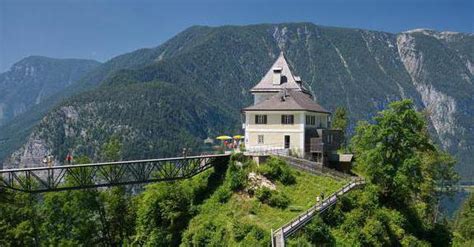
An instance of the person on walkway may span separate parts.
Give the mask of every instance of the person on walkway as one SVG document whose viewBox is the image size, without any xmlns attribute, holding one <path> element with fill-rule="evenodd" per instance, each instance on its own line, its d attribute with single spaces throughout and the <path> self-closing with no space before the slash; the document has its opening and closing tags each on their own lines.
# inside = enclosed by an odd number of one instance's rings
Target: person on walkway
<svg viewBox="0 0 474 247">
<path fill-rule="evenodd" d="M 320 202 L 320 196 L 317 196 L 316 199 L 318 205 Z"/>
<path fill-rule="evenodd" d="M 53 163 L 53 155 L 48 155 L 47 158 L 48 167 L 51 168 Z"/>
<path fill-rule="evenodd" d="M 321 196 L 321 200 L 324 200 L 324 193 L 322 191 Z"/>
<path fill-rule="evenodd" d="M 70 164 L 71 166 L 73 158 L 71 154 L 69 153 L 68 152 L 66 159 L 66 160 L 69 166 Z"/>
<path fill-rule="evenodd" d="M 45 155 L 42 161 L 45 166 L 49 165 L 48 164 L 48 157 L 49 156 Z"/>
</svg>

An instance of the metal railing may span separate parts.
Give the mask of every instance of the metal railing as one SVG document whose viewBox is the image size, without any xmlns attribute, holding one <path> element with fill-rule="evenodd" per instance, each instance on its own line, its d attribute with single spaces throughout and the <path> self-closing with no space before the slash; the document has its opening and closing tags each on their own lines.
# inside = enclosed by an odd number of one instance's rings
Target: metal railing
<svg viewBox="0 0 474 247">
<path fill-rule="evenodd" d="M 282 155 L 276 155 L 278 156 L 282 159 L 286 161 L 290 165 L 301 170 L 302 170 L 318 175 L 329 175 L 334 178 L 337 179 L 344 179 L 351 178 L 352 176 L 348 174 L 339 171 L 325 166 L 321 163 L 295 157 Z"/>
<path fill-rule="evenodd" d="M 251 149 L 247 149 L 244 153 L 244 154 L 249 155 L 270 155 L 275 154 L 273 155 L 281 154 L 281 155 L 290 153 L 289 152 L 289 149 L 284 149 L 286 148 L 282 147 L 282 144 L 265 144 L 265 145 L 253 147 Z"/>
<path fill-rule="evenodd" d="M 272 155 L 277 156 L 286 161 L 290 165 L 295 168 L 309 172 L 319 175 L 329 175 L 337 179 L 344 178 L 342 179 L 353 177 L 348 174 L 341 172 L 323 165 L 323 163 L 309 160 L 302 158 L 295 157 L 290 155 L 292 153 L 296 153 L 298 154 L 304 150 L 298 149 L 287 149 L 281 148 L 281 144 L 278 146 L 268 146 L 256 147 L 243 153 L 246 155 L 252 155 L 259 156 Z"/>
<path fill-rule="evenodd" d="M 325 148 L 325 144 L 321 142 L 322 143 L 312 143 L 311 141 L 309 151 L 312 152 L 323 152 L 325 151 L 324 146 Z"/>
<path fill-rule="evenodd" d="M 188 178 L 200 173 L 205 170 L 220 162 L 227 162 L 230 156 L 229 154 L 223 154 L 219 155 L 209 155 L 155 159 L 124 161 L 74 165 L 12 169 L 0 170 L 0 187 L 26 192 L 43 192 L 102 187 L 163 181 L 167 181 Z"/>
<path fill-rule="evenodd" d="M 310 208 L 296 217 L 280 228 L 276 230 L 271 232 L 272 236 L 271 235 L 272 246 L 284 246 L 284 240 L 289 236 L 298 230 L 311 220 L 313 216 L 326 210 L 337 202 L 338 198 L 346 193 L 359 186 L 365 184 L 365 181 L 361 178 L 355 178 L 349 183 L 344 186 L 344 187 L 328 196 L 326 199 L 321 202 L 314 205 Z"/>
</svg>

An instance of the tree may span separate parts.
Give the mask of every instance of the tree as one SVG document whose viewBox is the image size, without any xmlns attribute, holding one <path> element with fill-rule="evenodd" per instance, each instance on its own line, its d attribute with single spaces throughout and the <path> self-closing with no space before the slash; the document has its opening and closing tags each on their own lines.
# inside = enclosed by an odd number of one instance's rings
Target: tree
<svg viewBox="0 0 474 247">
<path fill-rule="evenodd" d="M 112 246 L 122 246 L 131 240 L 131 236 L 133 235 L 135 226 L 135 216 L 136 211 L 134 198 L 129 194 L 123 186 L 110 188 L 100 193 L 100 201 L 103 205 L 105 213 L 105 220 L 107 224 L 107 228 L 109 233 L 109 241 Z"/>
<path fill-rule="evenodd" d="M 455 230 L 455 246 L 474 246 L 474 193 L 471 193 L 469 197 L 463 204 L 461 208 L 458 212 L 456 216 L 454 224 Z"/>
<path fill-rule="evenodd" d="M 181 240 L 181 233 L 185 228 L 192 214 L 192 192 L 184 187 L 180 182 L 163 182 L 148 186 L 143 193 L 138 205 L 137 216 L 137 222 L 135 244 L 149 246 L 175 246 L 179 244 Z"/>
<path fill-rule="evenodd" d="M 420 113 L 415 111 L 411 99 L 391 103 L 388 109 L 382 111 L 373 119 L 374 123 L 361 122 L 356 129 L 356 134 L 352 139 L 352 148 L 357 156 L 357 164 L 356 169 L 363 174 L 368 181 L 379 186 L 382 197 L 395 202 L 408 202 L 411 198 L 419 196 L 422 188 L 433 180 L 438 182 L 442 179 L 446 183 L 451 184 L 457 179 L 456 174 L 453 170 L 454 162 L 447 154 L 439 151 L 432 142 L 428 133 L 426 122 Z M 433 186 L 429 186 L 430 193 L 437 189 Z"/>
<path fill-rule="evenodd" d="M 101 159 L 104 161 L 119 161 L 122 157 L 122 144 L 118 138 L 116 137 L 112 137 L 102 146 L 101 153 Z"/>
<path fill-rule="evenodd" d="M 347 110 L 343 107 L 337 107 L 335 111 L 334 116 L 332 123 L 332 128 L 341 130 L 345 133 L 348 126 L 348 121 Z"/>
<path fill-rule="evenodd" d="M 314 217 L 304 230 L 306 235 L 307 235 L 309 240 L 313 243 L 317 243 L 323 245 L 334 245 L 334 238 L 331 233 L 329 228 L 323 221 L 319 216 L 315 217 Z"/>
<path fill-rule="evenodd" d="M 14 191 L 0 190 L 3 199 L 0 203 L 0 246 L 34 246 L 39 244 L 39 240 L 38 229 L 39 219 L 36 208 L 37 201 L 38 199 L 36 195 L 32 194 Z"/>
<path fill-rule="evenodd" d="M 446 153 L 441 151 L 434 145 L 429 136 L 425 119 L 414 109 L 412 100 L 403 100 L 389 104 L 388 109 L 381 111 L 373 119 L 373 123 L 363 122 L 359 123 L 351 144 L 357 158 L 356 170 L 366 178 L 370 191 L 364 191 L 367 197 L 379 198 L 380 204 L 372 208 L 359 202 L 361 213 L 353 215 L 360 226 L 368 231 L 363 231 L 367 245 L 382 241 L 393 244 L 393 239 L 400 239 L 400 236 L 391 237 L 390 232 L 397 233 L 398 228 L 405 230 L 404 241 L 412 242 L 418 238 L 425 239 L 433 244 L 449 244 L 450 238 L 449 229 L 437 222 L 437 203 L 442 194 L 451 193 L 458 177 L 454 170 L 455 160 Z M 384 230 L 384 226 L 396 227 L 389 231 Z M 386 222 L 382 225 L 377 225 L 379 221 Z M 350 225 L 348 217 L 344 223 Z M 386 211 L 384 207 L 394 209 Z"/>
<path fill-rule="evenodd" d="M 42 242 L 46 245 L 57 246 L 66 245 L 70 246 L 79 245 L 89 246 L 98 245 L 105 245 L 107 242 L 107 231 L 104 224 L 104 220 L 102 208 L 98 199 L 98 192 L 94 189 L 82 190 L 60 192 L 51 192 L 44 195 L 44 200 L 40 207 L 40 211 L 43 218 L 43 222 L 41 229 Z"/>
<path fill-rule="evenodd" d="M 133 197 L 127 193 L 125 185 L 116 187 L 110 188 L 100 193 L 100 199 L 104 212 L 105 221 L 107 225 L 109 243 L 114 246 L 118 246 L 122 245 L 128 241 L 130 236 L 133 234 L 135 223 L 134 219 L 135 215 L 135 207 Z M 102 147 L 100 151 L 102 160 L 105 161 L 117 161 L 122 159 L 122 144 L 118 138 L 114 136 L 109 139 Z M 112 173 L 116 173 L 120 172 L 120 167 L 116 166 L 104 167 Z"/>
<path fill-rule="evenodd" d="M 94 245 L 106 245 L 109 239 L 107 225 L 105 221 L 105 215 L 102 203 L 99 199 L 100 192 L 96 189 L 84 189 L 82 190 L 77 190 L 61 192 L 52 192 L 44 194 L 43 203 L 39 205 L 41 214 L 43 218 L 43 222 L 41 226 L 41 238 L 43 243 L 54 246 L 59 245 L 83 245 L 87 246 Z M 76 159 L 77 164 L 84 164 L 92 162 L 87 156 L 81 156 Z M 71 177 L 66 177 L 65 182 L 75 186 L 76 180 Z M 85 173 L 91 173 L 89 169 L 85 168 L 79 171 Z"/>
<path fill-rule="evenodd" d="M 348 123 L 348 115 L 347 110 L 343 107 L 337 107 L 335 111 L 334 116 L 332 123 L 332 128 L 342 130 L 343 140 L 342 144 L 342 148 L 346 148 L 346 138 Z"/>
</svg>

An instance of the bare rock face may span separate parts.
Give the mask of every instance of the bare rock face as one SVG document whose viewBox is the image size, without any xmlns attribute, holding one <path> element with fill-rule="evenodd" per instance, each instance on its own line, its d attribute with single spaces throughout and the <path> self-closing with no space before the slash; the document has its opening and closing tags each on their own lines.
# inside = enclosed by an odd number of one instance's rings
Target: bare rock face
<svg viewBox="0 0 474 247">
<path fill-rule="evenodd" d="M 282 50 L 285 48 L 287 41 L 288 43 L 288 38 L 287 34 L 288 32 L 288 28 L 286 27 L 282 27 L 281 30 L 278 26 L 274 28 L 273 37 L 277 43 L 278 47 Z"/>
<path fill-rule="evenodd" d="M 20 168 L 39 167 L 44 166 L 43 159 L 46 155 L 50 155 L 54 153 L 52 147 L 45 138 L 49 135 L 40 126 L 37 131 L 32 133 L 25 144 L 11 155 L 4 163 L 4 169 L 15 168 Z M 63 124 L 63 129 L 65 137 L 74 137 L 76 132 L 73 125 L 77 120 L 79 116 L 78 112 L 71 106 L 64 106 L 59 109 L 59 115 L 62 116 L 61 121 Z M 60 165 L 59 159 L 58 157 L 54 157 L 53 165 Z M 47 122 L 51 119 L 45 118 L 42 122 Z"/>
<path fill-rule="evenodd" d="M 65 107 L 61 107 L 60 111 L 63 116 L 64 120 L 63 127 L 65 134 L 66 137 L 73 137 L 76 135 L 76 131 L 73 126 L 77 121 L 79 117 L 79 114 L 75 108 L 71 106 L 63 106 Z"/>
<path fill-rule="evenodd" d="M 448 148 L 453 144 L 449 137 L 451 135 L 455 135 L 455 129 L 460 128 L 455 117 L 456 109 L 457 108 L 455 99 L 438 90 L 426 78 L 429 76 L 427 71 L 424 68 L 424 54 L 420 51 L 416 49 L 416 45 L 415 38 L 408 33 L 404 34 L 400 34 L 397 39 L 398 53 L 406 69 L 409 74 L 416 89 L 421 96 L 422 101 L 429 114 L 429 117 L 433 125 L 444 148 Z"/>
<path fill-rule="evenodd" d="M 248 175 L 249 189 L 254 191 L 261 188 L 267 188 L 271 190 L 276 190 L 276 185 L 262 175 L 254 173 L 255 172 L 250 172 Z"/>
<path fill-rule="evenodd" d="M 40 167 L 45 165 L 42 163 L 43 157 L 51 153 L 51 151 L 48 147 L 45 141 L 34 134 L 32 134 L 25 145 L 24 145 L 18 150 L 13 153 L 10 157 L 4 164 L 4 169 L 19 168 Z M 54 165 L 58 164 L 57 160 L 55 160 Z"/>
</svg>

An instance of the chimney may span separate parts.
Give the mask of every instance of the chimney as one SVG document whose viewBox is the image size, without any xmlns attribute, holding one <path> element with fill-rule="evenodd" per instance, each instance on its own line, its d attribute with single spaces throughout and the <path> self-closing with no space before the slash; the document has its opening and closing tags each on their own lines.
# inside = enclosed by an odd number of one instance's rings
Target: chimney
<svg viewBox="0 0 474 247">
<path fill-rule="evenodd" d="M 273 85 L 280 85 L 281 83 L 281 76 L 282 68 L 278 67 L 274 67 L 273 70 Z"/>
<path fill-rule="evenodd" d="M 281 99 L 281 101 L 286 101 L 287 96 L 288 98 L 288 93 L 286 88 L 284 88 L 283 91 Z"/>
<path fill-rule="evenodd" d="M 295 76 L 294 78 L 297 84 L 301 87 L 302 85 L 302 81 L 300 77 L 299 76 Z"/>
</svg>

